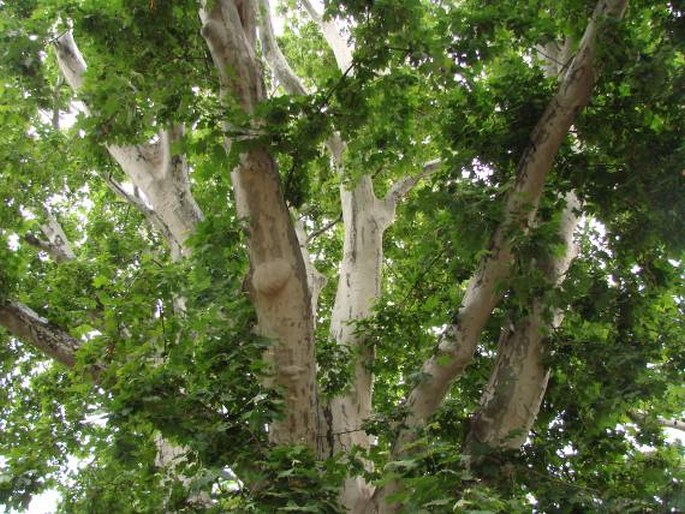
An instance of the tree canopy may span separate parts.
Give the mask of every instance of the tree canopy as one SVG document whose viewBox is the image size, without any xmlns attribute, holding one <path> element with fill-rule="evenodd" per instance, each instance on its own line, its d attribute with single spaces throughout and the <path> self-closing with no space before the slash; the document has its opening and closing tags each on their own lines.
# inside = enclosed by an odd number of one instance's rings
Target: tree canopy
<svg viewBox="0 0 685 514">
<path fill-rule="evenodd" d="M 0 434 L 0 505 L 20 510 L 45 489 L 61 492 L 60 512 L 677 512 L 685 510 L 684 447 L 663 429 L 685 430 L 685 266 L 685 5 L 678 1 L 628 0 L 327 0 L 321 5 L 304 0 L 123 0 L 0 0 Z"/>
</svg>

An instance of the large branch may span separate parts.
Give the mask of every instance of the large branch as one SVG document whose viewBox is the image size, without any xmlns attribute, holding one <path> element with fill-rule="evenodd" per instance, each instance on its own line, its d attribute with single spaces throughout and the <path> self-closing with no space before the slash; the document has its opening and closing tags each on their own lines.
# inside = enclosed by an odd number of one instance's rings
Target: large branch
<svg viewBox="0 0 685 514">
<path fill-rule="evenodd" d="M 482 395 L 480 407 L 473 416 L 466 446 L 466 452 L 476 455 L 483 450 L 479 447 L 484 444 L 490 450 L 517 449 L 523 445 L 537 416 L 549 380 L 549 370 L 544 361 L 545 352 L 544 341 L 550 332 L 559 327 L 564 317 L 564 310 L 545 306 L 540 298 L 534 298 L 527 315 L 515 321 L 511 328 L 503 328 L 498 345 L 496 361 L 488 383 Z M 574 231 L 577 225 L 577 212 L 580 206 L 575 194 L 571 193 L 566 196 L 566 206 L 563 212 L 559 232 L 563 245 L 563 252 L 552 257 L 540 260 L 533 265 L 542 273 L 550 287 L 559 286 L 578 250 L 573 240 Z"/>
<path fill-rule="evenodd" d="M 118 163 L 134 185 L 138 187 L 149 201 L 155 216 L 141 209 L 141 204 L 134 201 L 134 206 L 141 210 L 148 219 L 156 218 L 156 228 L 164 227 L 162 233 L 169 243 L 173 258 L 180 258 L 185 252 L 185 242 L 194 229 L 202 214 L 191 193 L 188 175 L 188 166 L 184 156 L 174 150 L 173 145 L 183 137 L 183 127 L 178 125 L 169 129 L 161 130 L 156 141 L 138 145 L 123 146 L 110 144 L 106 145 L 110 154 Z M 86 63 L 74 40 L 70 30 L 57 37 L 54 43 L 58 65 L 67 82 L 76 93 L 83 85 Z"/>
<path fill-rule="evenodd" d="M 443 400 L 452 382 L 460 375 L 471 360 L 479 336 L 492 310 L 499 301 L 509 273 L 512 260 L 512 234 L 526 231 L 535 216 L 544 183 L 556 154 L 574 120 L 589 100 L 594 80 L 594 58 L 597 35 L 605 17 L 621 17 L 628 0 L 600 0 L 587 27 L 579 48 L 558 90 L 531 134 L 530 142 L 517 167 L 516 180 L 507 197 L 504 220 L 493 236 L 488 253 L 469 282 L 464 297 L 453 322 L 443 334 L 436 352 L 421 368 L 425 378 L 412 390 L 407 403 L 408 413 L 395 452 L 401 451 L 402 441 L 408 436 L 408 432 L 421 425 L 433 414 Z"/>
<path fill-rule="evenodd" d="M 0 325 L 17 338 L 31 345 L 42 353 L 54 359 L 68 367 L 72 367 L 75 362 L 75 355 L 82 343 L 62 329 L 52 324 L 25 305 L 14 301 L 10 301 L 0 307 Z"/>
<path fill-rule="evenodd" d="M 660 417 L 659 416 L 658 421 L 659 425 L 665 428 L 669 428 L 685 432 L 685 421 L 678 419 L 671 419 Z"/>
<path fill-rule="evenodd" d="M 69 368 L 74 367 L 76 360 L 76 354 L 82 345 L 80 341 L 61 328 L 56 326 L 40 316 L 27 306 L 16 301 L 10 301 L 0 307 L 0 326 L 6 329 L 9 333 L 33 347 L 40 352 Z M 158 450 L 158 454 L 155 460 L 156 465 L 172 478 L 180 480 L 186 488 L 190 485 L 190 480 L 182 474 L 178 474 L 174 468 L 180 459 L 186 459 L 187 449 L 180 447 L 157 435 L 154 440 Z M 208 507 L 212 504 L 206 492 L 202 491 L 193 491 L 189 497 L 189 501 Z M 91 369 L 92 377 L 96 380 L 103 369 L 98 365 Z"/>
<path fill-rule="evenodd" d="M 338 67 L 343 73 L 352 67 L 353 58 L 352 56 L 353 50 L 344 40 L 341 36 L 338 28 L 334 21 L 324 19 L 323 15 L 316 10 L 310 0 L 302 0 L 302 3 L 312 19 L 320 28 L 324 37 L 334 54 Z"/>
<path fill-rule="evenodd" d="M 370 367 L 375 351 L 358 332 L 355 323 L 371 315 L 373 306 L 380 294 L 383 258 L 383 233 L 394 219 L 397 204 L 419 180 L 438 169 L 438 162 L 427 163 L 418 175 L 402 179 L 392 188 L 384 199 L 378 199 L 374 193 L 371 177 L 365 174 L 352 189 L 343 181 L 344 171 L 343 155 L 346 144 L 337 132 L 326 140 L 333 163 L 341 178 L 340 193 L 344 231 L 343 256 L 340 266 L 338 284 L 331 319 L 331 335 L 338 345 L 347 348 L 356 359 L 350 383 L 344 392 L 334 397 L 323 408 L 319 453 L 323 456 L 348 451 L 354 447 L 369 449 L 372 440 L 362 428 L 362 423 L 372 415 L 373 378 Z M 264 20 L 262 31 L 262 39 L 266 58 L 279 81 L 290 94 L 306 94 L 305 89 L 288 64 L 279 49 L 268 20 Z M 367 513 L 372 490 L 362 477 L 347 477 L 340 498 L 349 513 Z M 319 24 L 332 47 L 341 70 L 346 71 L 352 63 L 351 53 L 332 22 L 324 21 L 309 3 L 304 2 L 312 18 Z M 263 16 L 268 17 L 268 3 L 263 0 Z"/>
</svg>

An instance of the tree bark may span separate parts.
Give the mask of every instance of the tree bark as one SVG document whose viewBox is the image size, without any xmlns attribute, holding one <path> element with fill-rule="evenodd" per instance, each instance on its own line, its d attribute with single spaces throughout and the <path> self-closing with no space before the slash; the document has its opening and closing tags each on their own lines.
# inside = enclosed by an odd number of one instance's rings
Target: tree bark
<svg viewBox="0 0 685 514">
<path fill-rule="evenodd" d="M 595 77 L 594 62 L 596 40 L 606 18 L 621 19 L 627 5 L 627 0 L 600 0 L 587 26 L 577 52 L 560 84 L 559 88 L 532 132 L 529 144 L 517 166 L 515 183 L 507 196 L 504 219 L 492 238 L 488 252 L 469 282 L 463 299 L 454 317 L 454 322 L 443 332 L 436 353 L 422 365 L 423 379 L 412 389 L 407 402 L 407 413 L 392 450 L 392 458 L 401 457 L 406 445 L 412 441 L 416 432 L 437 409 L 444 399 L 451 385 L 463 372 L 472 359 L 479 336 L 493 309 L 500 300 L 508 279 L 513 255 L 511 235 L 517 232 L 526 232 L 536 214 L 545 179 L 552 165 L 555 156 L 574 120 L 589 100 Z M 386 503 L 385 498 L 399 487 L 398 482 L 391 482 L 376 494 L 378 509 L 382 512 L 397 512 L 401 505 Z"/>
<path fill-rule="evenodd" d="M 257 313 L 259 333 L 273 342 L 265 357 L 272 365 L 272 384 L 282 390 L 285 407 L 282 416 L 269 427 L 269 439 L 276 444 L 304 444 L 316 451 L 318 429 L 312 306 L 305 265 L 293 224 L 283 198 L 275 162 L 266 149 L 256 146 L 240 154 L 240 165 L 231 172 L 238 215 L 246 221 L 248 236 L 248 250 L 251 266 L 250 294 Z M 226 102 L 235 97 L 245 113 L 251 114 L 258 103 L 266 99 L 261 67 L 256 55 L 256 15 L 256 2 L 219 0 L 201 7 L 202 34 L 207 42 L 219 75 L 222 96 Z M 233 142 L 226 140 L 227 148 Z"/>
<path fill-rule="evenodd" d="M 10 301 L 0 307 L 0 325 L 21 340 L 27 342 L 42 353 L 68 367 L 73 367 L 75 363 L 75 355 L 82 344 L 61 328 L 57 327 L 25 305 L 15 301 Z"/>
<path fill-rule="evenodd" d="M 33 234 L 27 234 L 25 237 L 26 242 L 42 250 L 46 253 L 57 263 L 66 262 L 76 258 L 73 250 L 61 226 L 55 217 L 45 205 L 43 209 L 46 219 L 46 223 L 42 224 L 40 228 L 45 238 L 38 237 Z"/>
<path fill-rule="evenodd" d="M 465 450 L 474 456 L 483 451 L 521 448 L 537 416 L 546 388 L 549 376 L 549 370 L 544 361 L 545 352 L 544 341 L 549 332 L 559 327 L 564 318 L 564 311 L 555 307 L 550 313 L 540 298 L 535 298 L 527 316 L 515 322 L 512 329 L 503 329 L 499 341 L 495 365 L 481 399 L 481 406 L 473 416 Z M 560 235 L 564 245 L 564 252 L 550 261 L 537 264 L 552 287 L 559 286 L 578 251 L 572 239 L 577 222 L 576 212 L 580 206 L 574 194 L 570 193 L 566 198 L 567 204 L 562 216 Z"/>
<path fill-rule="evenodd" d="M 124 193 L 122 188 L 115 189 L 119 195 L 129 201 L 144 214 L 162 234 L 168 242 L 173 260 L 177 260 L 190 251 L 185 242 L 202 218 L 202 214 L 190 191 L 189 172 L 187 163 L 183 155 L 174 150 L 173 145 L 183 137 L 183 127 L 179 125 L 160 131 L 156 141 L 138 145 L 123 146 L 110 144 L 106 145 L 107 149 L 134 185 L 141 190 L 152 209 L 147 207 L 144 200 L 137 201 Z M 54 43 L 58 65 L 66 81 L 76 93 L 83 84 L 86 63 L 74 40 L 71 31 L 67 31 L 56 39 Z M 110 186 L 115 183 L 109 178 Z"/>
</svg>

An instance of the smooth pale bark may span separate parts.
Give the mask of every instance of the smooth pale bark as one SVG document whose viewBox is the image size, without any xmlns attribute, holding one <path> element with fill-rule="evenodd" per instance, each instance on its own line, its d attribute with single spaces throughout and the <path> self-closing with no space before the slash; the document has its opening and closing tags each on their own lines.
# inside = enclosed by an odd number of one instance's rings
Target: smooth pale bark
<svg viewBox="0 0 685 514">
<path fill-rule="evenodd" d="M 550 371 L 544 363 L 544 338 L 563 322 L 564 312 L 557 308 L 550 311 L 536 297 L 531 304 L 529 314 L 515 322 L 511 327 L 503 328 L 499 339 L 496 360 L 487 385 L 482 395 L 479 409 L 473 414 L 465 451 L 477 457 L 479 453 L 489 453 L 494 450 L 518 449 L 523 445 L 536 418 L 547 387 Z M 579 251 L 573 241 L 574 231 L 578 222 L 576 213 L 581 207 L 574 193 L 569 193 L 566 197 L 567 204 L 562 214 L 559 235 L 564 247 L 562 252 L 549 260 L 535 263 L 535 267 L 540 271 L 552 287 L 560 285 L 568 268 Z M 546 76 L 555 77 L 562 73 L 570 58 L 571 38 L 566 38 L 562 44 L 551 42 L 538 49 L 543 61 Z"/>
<path fill-rule="evenodd" d="M 514 323 L 513 328 L 503 328 L 499 341 L 495 365 L 481 399 L 481 406 L 473 415 L 469 434 L 467 438 L 466 451 L 477 456 L 479 452 L 484 451 L 521 448 L 537 416 L 549 380 L 549 370 L 544 361 L 545 352 L 544 343 L 546 336 L 560 325 L 564 317 L 564 311 L 557 308 L 550 311 L 539 298 L 534 298 L 529 314 Z M 563 213 L 559 234 L 564 246 L 564 251 L 547 262 L 540 262 L 537 266 L 543 273 L 551 287 L 560 285 L 578 250 L 572 238 L 578 221 L 576 213 L 580 206 L 573 193 L 566 196 L 567 205 Z"/>
<path fill-rule="evenodd" d="M 273 342 L 266 356 L 272 367 L 272 385 L 281 389 L 285 406 L 282 417 L 269 427 L 270 441 L 280 444 L 304 444 L 315 450 L 317 438 L 317 411 L 312 305 L 305 265 L 291 217 L 283 198 L 276 163 L 265 148 L 253 147 L 240 155 L 240 164 L 231 173 L 236 206 L 239 216 L 245 220 L 248 234 L 248 250 L 251 266 L 250 294 L 257 313 L 259 333 Z M 258 103 L 266 99 L 261 67 L 256 55 L 256 2 L 220 0 L 203 4 L 200 13 L 202 32 L 218 71 L 222 96 L 226 102 L 236 99 L 245 113 L 251 114 Z"/>
<path fill-rule="evenodd" d="M 75 258 L 73 250 L 61 226 L 57 220 L 46 206 L 43 210 L 46 218 L 46 222 L 40 226 L 44 239 L 31 234 L 27 234 L 24 239 L 31 245 L 41 249 L 49 255 L 54 261 L 59 263 L 69 261 Z"/>
<path fill-rule="evenodd" d="M 150 206 L 142 199 L 138 199 L 126 194 L 121 186 L 114 187 L 116 192 L 140 210 L 154 225 L 168 241 L 172 256 L 176 261 L 190 250 L 184 245 L 188 237 L 194 230 L 202 214 L 191 193 L 188 172 L 188 166 L 184 156 L 176 151 L 172 146 L 183 137 L 183 126 L 176 126 L 160 131 L 156 141 L 138 145 L 123 146 L 108 144 L 106 146 L 111 156 L 115 159 L 129 179 L 144 195 Z M 76 93 L 83 84 L 83 77 L 86 70 L 86 63 L 74 40 L 70 30 L 58 37 L 54 43 L 58 65 L 66 81 Z M 110 178 L 110 187 L 116 183 Z"/>
<path fill-rule="evenodd" d="M 303 5 L 312 19 L 320 28 L 326 41 L 332 50 L 339 69 L 344 73 L 350 69 L 353 63 L 352 49 L 344 40 L 340 35 L 340 31 L 333 20 L 325 20 L 321 13 L 319 13 L 313 5 L 310 0 L 302 0 Z"/>
<path fill-rule="evenodd" d="M 439 161 L 431 161 L 416 175 L 403 178 L 391 187 L 385 198 L 380 199 L 375 196 L 371 176 L 362 176 L 353 188 L 344 183 L 344 164 L 343 157 L 346 144 L 335 132 L 326 142 L 341 181 L 340 194 L 344 230 L 343 257 L 340 264 L 338 285 L 331 320 L 331 335 L 338 345 L 348 348 L 354 359 L 352 378 L 345 391 L 331 399 L 328 405 L 323 407 L 323 438 L 320 452 L 324 455 L 348 451 L 355 447 L 369 450 L 372 440 L 361 427 L 372 414 L 373 378 L 370 368 L 374 357 L 374 350 L 357 332 L 356 323 L 370 316 L 374 305 L 381 293 L 383 232 L 393 223 L 397 205 L 421 179 L 435 172 L 439 166 Z M 343 39 L 338 28 L 333 20 L 325 20 L 308 0 L 304 0 L 303 4 L 313 21 L 318 24 L 335 57 L 341 73 L 349 73 L 352 66 L 352 49 Z M 340 498 L 348 512 L 362 514 L 369 511 L 374 488 L 361 477 L 349 477 L 345 482 Z"/>
<path fill-rule="evenodd" d="M 338 344 L 346 347 L 352 352 L 355 359 L 351 381 L 345 392 L 331 399 L 327 417 L 329 424 L 326 439 L 331 453 L 348 451 L 355 446 L 365 449 L 370 448 L 372 439 L 362 428 L 362 423 L 372 416 L 373 375 L 370 370 L 374 355 L 374 350 L 357 331 L 356 323 L 370 316 L 374 305 L 380 295 L 383 260 L 383 234 L 394 220 L 397 205 L 422 178 L 435 172 L 439 166 L 438 160 L 425 164 L 422 173 L 402 179 L 392 186 L 385 197 L 379 200 L 374 193 L 370 176 L 363 176 L 352 190 L 342 183 L 340 189 L 344 229 L 343 256 L 341 263 L 337 292 L 331 319 L 331 334 Z M 343 504 L 353 513 L 363 513 L 368 511 L 373 489 L 360 476 L 347 479 L 342 495 Z"/>
<path fill-rule="evenodd" d="M 299 77 L 295 73 L 290 66 L 277 43 L 273 28 L 270 14 L 271 9 L 269 0 L 260 0 L 261 22 L 259 31 L 263 55 L 275 77 L 286 92 L 293 95 L 306 95 L 307 91 Z"/>
<path fill-rule="evenodd" d="M 269 0 L 260 0 L 260 28 L 259 32 L 263 55 L 269 65 L 274 77 L 288 94 L 299 96 L 307 95 L 307 91 L 299 77 L 295 73 L 290 66 L 277 43 L 273 28 L 270 14 L 271 8 Z M 312 313 L 315 319 L 319 295 L 326 282 L 325 278 L 314 266 L 307 247 L 307 238 L 304 225 L 301 219 L 296 219 L 295 224 L 295 229 L 306 269 L 311 299 L 311 307 Z"/>
<path fill-rule="evenodd" d="M 328 438 L 331 453 L 350 450 L 354 446 L 369 448 L 371 439 L 362 428 L 362 423 L 372 415 L 372 375 L 370 369 L 375 350 L 358 333 L 354 322 L 371 316 L 373 305 L 381 292 L 382 250 L 383 233 L 393 220 L 394 210 L 385 202 L 376 198 L 370 177 L 364 175 L 351 191 L 342 183 L 340 189 L 344 227 L 343 259 L 341 263 L 337 292 L 331 319 L 331 333 L 338 344 L 347 347 L 353 354 L 354 364 L 352 377 L 346 392 L 332 398 L 328 407 L 330 424 Z M 343 493 L 343 503 L 353 512 L 358 512 L 370 497 L 371 491 L 361 479 L 349 478 Z"/>
<path fill-rule="evenodd" d="M 494 234 L 488 249 L 488 254 L 481 262 L 468 284 L 464 297 L 451 325 L 443 332 L 436 353 L 421 366 L 423 378 L 410 393 L 407 403 L 407 413 L 392 451 L 393 458 L 400 458 L 407 444 L 413 440 L 415 433 L 440 406 L 454 380 L 460 376 L 472 359 L 479 336 L 492 311 L 500 300 L 508 278 L 513 257 L 511 235 L 526 231 L 535 217 L 544 182 L 560 146 L 577 116 L 589 100 L 595 77 L 595 51 L 597 36 L 607 18 L 621 19 L 627 5 L 627 0 L 599 0 L 586 29 L 576 54 L 561 81 L 560 87 L 530 135 L 530 142 L 517 166 L 515 182 L 507 197 L 503 222 Z M 379 512 L 398 512 L 402 505 L 386 502 L 387 496 L 398 490 L 399 484 L 394 480 L 376 493 L 376 504 Z"/>
</svg>

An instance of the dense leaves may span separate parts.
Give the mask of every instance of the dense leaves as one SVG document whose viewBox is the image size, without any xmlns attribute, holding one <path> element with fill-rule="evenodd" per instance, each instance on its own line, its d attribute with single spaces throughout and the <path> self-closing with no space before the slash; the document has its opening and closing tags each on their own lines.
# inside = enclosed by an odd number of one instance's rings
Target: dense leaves
<svg viewBox="0 0 685 514">
<path fill-rule="evenodd" d="M 196 2 L 188 0 L 52 1 L 0 2 L 0 192 L 0 308 L 11 299 L 21 301 L 84 344 L 75 367 L 68 370 L 3 331 L 0 340 L 0 504 L 20 510 L 39 492 L 56 487 L 62 494 L 61 512 L 191 512 L 203 510 L 197 494 L 208 495 L 216 512 L 339 512 L 338 491 L 347 473 L 363 475 L 378 487 L 399 478 L 404 488 L 396 494 L 407 512 L 672 512 L 685 510 L 683 446 L 661 427 L 663 418 L 682 419 L 685 401 L 683 336 L 685 176 L 685 16 L 678 2 L 632 1 L 625 22 L 600 39 L 593 99 L 572 127 L 555 161 L 533 229 L 515 235 L 513 275 L 501 288 L 503 298 L 481 335 L 474 361 L 400 461 L 389 456 L 412 386 L 426 379 L 420 368 L 463 299 L 466 282 L 489 251 L 488 242 L 503 216 L 504 202 L 533 129 L 557 86 L 543 48 L 568 36 L 573 50 L 593 9 L 593 2 L 362 0 L 326 2 L 326 15 L 345 20 L 344 34 L 356 47 L 352 68 L 339 71 L 317 28 L 293 1 L 283 2 L 281 48 L 311 93 L 300 98 L 284 95 L 276 80 L 267 75 L 268 98 L 250 119 L 219 99 L 216 71 L 200 34 Z M 378 439 L 367 455 L 357 449 L 320 461 L 305 447 L 270 447 L 265 426 L 282 415 L 282 391 L 264 386 L 271 371 L 262 357 L 271 343 L 254 334 L 255 314 L 247 296 L 249 270 L 243 221 L 236 212 L 228 173 L 242 151 L 260 144 L 277 159 L 284 198 L 309 233 L 308 250 L 327 280 L 316 315 L 316 347 L 320 395 L 326 399 L 348 389 L 357 353 L 336 345 L 328 333 L 342 246 L 339 181 L 324 143 L 336 131 L 347 141 L 343 187 L 354 187 L 361 176 L 370 175 L 380 198 L 398 178 L 419 174 L 426 160 L 441 158 L 441 168 L 414 189 L 385 236 L 382 292 L 372 316 L 355 325 L 365 344 L 374 347 L 374 413 L 363 428 Z M 544 342 L 551 380 L 534 428 L 521 452 L 486 452 L 475 466 L 462 451 L 471 418 L 491 373 L 500 332 L 528 313 L 537 300 L 565 312 L 565 320 Z M 188 242 L 189 257 L 173 263 L 163 239 L 136 209 L 114 194 L 107 182 L 126 182 L 103 144 L 145 143 L 171 123 L 184 123 L 188 131 L 176 145 L 190 163 L 192 192 L 205 216 Z M 563 195 L 572 189 L 581 197 L 584 218 L 577 236 L 582 251 L 558 289 L 532 268 L 561 251 L 557 234 Z M 52 39 L 71 26 L 89 65 L 79 103 L 60 79 L 51 48 Z M 77 256 L 60 264 L 30 243 L 52 215 L 60 223 Z M 174 478 L 156 464 L 155 440 L 161 436 L 185 450 Z M 222 136 L 236 140 L 227 155 Z M 554 62 L 562 76 L 568 62 Z"/>
</svg>

